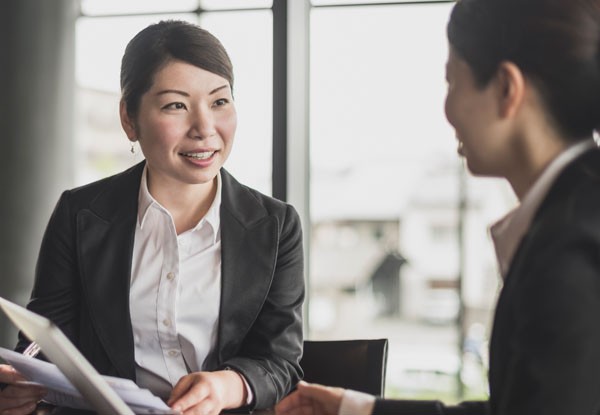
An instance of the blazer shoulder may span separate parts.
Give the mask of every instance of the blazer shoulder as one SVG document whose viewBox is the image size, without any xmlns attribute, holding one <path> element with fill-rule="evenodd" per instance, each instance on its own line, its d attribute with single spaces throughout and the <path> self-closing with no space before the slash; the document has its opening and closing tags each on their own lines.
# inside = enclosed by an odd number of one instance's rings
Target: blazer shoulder
<svg viewBox="0 0 600 415">
<path fill-rule="evenodd" d="M 139 189 L 139 185 L 144 165 L 144 161 L 131 167 L 121 172 L 99 180 L 80 186 L 64 191 L 61 199 L 68 198 L 70 205 L 75 209 L 88 207 L 104 196 L 114 199 L 113 193 L 122 194 L 124 191 L 130 194 L 135 193 L 135 198 L 137 198 L 137 194 L 134 189 Z M 112 200 L 113 203 L 118 203 L 118 200 Z"/>
<path fill-rule="evenodd" d="M 240 183 L 229 173 L 224 168 L 221 171 L 223 186 L 223 206 L 235 216 L 250 222 L 268 216 L 276 216 L 283 222 L 291 218 L 296 219 L 298 215 L 294 207 L 290 204 L 270 196 L 266 195 L 259 191 L 250 187 Z"/>
<path fill-rule="evenodd" d="M 521 272 L 529 267 L 542 265 L 546 266 L 550 260 L 556 260 L 567 246 L 578 247 L 595 255 L 600 248 L 600 152 L 594 150 L 586 153 L 573 162 L 559 175 L 539 209 L 515 256 L 515 268 Z"/>
<path fill-rule="evenodd" d="M 560 224 L 570 227 L 589 227 L 591 223 L 597 223 L 600 227 L 600 150 L 591 150 L 581 156 L 569 165 L 559 176 L 554 183 L 538 212 L 538 219 L 551 218 L 554 224 Z"/>
</svg>

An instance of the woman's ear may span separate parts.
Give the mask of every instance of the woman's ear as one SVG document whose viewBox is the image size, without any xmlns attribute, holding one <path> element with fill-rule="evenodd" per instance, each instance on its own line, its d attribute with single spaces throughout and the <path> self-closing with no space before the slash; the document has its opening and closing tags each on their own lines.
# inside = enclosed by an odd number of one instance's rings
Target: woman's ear
<svg viewBox="0 0 600 415">
<path fill-rule="evenodd" d="M 125 101 L 121 100 L 119 108 L 120 118 L 122 127 L 127 136 L 129 140 L 133 142 L 137 141 L 137 133 L 135 124 L 135 120 L 130 117 L 127 110 Z"/>
<path fill-rule="evenodd" d="M 525 92 L 525 79 L 523 74 L 519 67 L 510 61 L 505 61 L 500 63 L 496 76 L 496 81 L 498 84 L 498 93 L 500 116 L 504 118 L 513 118 L 523 103 Z"/>
</svg>

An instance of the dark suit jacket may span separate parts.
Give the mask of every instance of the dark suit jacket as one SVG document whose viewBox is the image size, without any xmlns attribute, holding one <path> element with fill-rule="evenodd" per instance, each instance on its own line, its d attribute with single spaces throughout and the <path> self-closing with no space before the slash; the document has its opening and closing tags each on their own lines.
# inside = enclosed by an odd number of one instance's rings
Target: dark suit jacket
<svg viewBox="0 0 600 415">
<path fill-rule="evenodd" d="M 270 407 L 290 390 L 302 376 L 299 363 L 302 347 L 302 320 L 301 311 L 304 294 L 302 232 L 298 215 L 292 207 L 240 184 L 222 168 L 221 242 L 222 250 L 222 287 L 217 348 L 209 358 L 209 371 L 230 366 L 244 375 L 254 393 L 256 408 Z M 100 373 L 135 380 L 134 347 L 129 310 L 129 293 L 133 246 L 137 215 L 138 196 L 143 162 L 119 174 L 63 193 L 52 215 L 43 239 L 36 269 L 35 285 L 28 308 L 49 318 L 61 327 L 66 334 Z M 22 338 L 16 348 L 23 349 L 28 342 Z"/>
<path fill-rule="evenodd" d="M 490 345 L 490 402 L 471 402 L 452 407 L 429 401 L 395 401 L 377 400 L 374 415 L 443 414 L 480 415 L 488 413 L 495 415 L 587 415 L 600 414 L 600 150 L 591 150 L 576 159 L 558 177 L 536 213 L 532 225 L 522 241 L 512 262 L 498 300 Z"/>
</svg>

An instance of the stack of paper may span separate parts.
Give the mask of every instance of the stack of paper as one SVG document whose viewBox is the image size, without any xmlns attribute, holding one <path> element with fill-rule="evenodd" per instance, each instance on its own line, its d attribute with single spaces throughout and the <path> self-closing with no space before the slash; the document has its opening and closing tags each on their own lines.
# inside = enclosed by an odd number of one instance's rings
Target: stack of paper
<svg viewBox="0 0 600 415">
<path fill-rule="evenodd" d="M 44 401 L 57 406 L 91 410 L 93 409 L 73 385 L 60 371 L 55 365 L 35 358 L 31 358 L 10 350 L 0 347 L 0 357 L 15 368 L 19 372 L 31 383 L 43 385 L 49 392 Z M 146 389 L 141 389 L 132 381 L 128 379 L 97 375 L 105 379 L 114 390 L 136 414 L 179 414 L 171 409 L 159 398 Z"/>
</svg>

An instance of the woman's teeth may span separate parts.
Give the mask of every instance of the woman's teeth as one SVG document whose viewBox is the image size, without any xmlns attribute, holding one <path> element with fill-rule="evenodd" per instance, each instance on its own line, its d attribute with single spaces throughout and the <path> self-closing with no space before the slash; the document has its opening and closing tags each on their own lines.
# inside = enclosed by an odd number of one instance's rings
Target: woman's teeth
<svg viewBox="0 0 600 415">
<path fill-rule="evenodd" d="M 180 155 L 191 158 L 199 160 L 202 160 L 210 158 L 215 152 L 213 151 L 206 151 L 208 152 L 190 153 L 180 153 Z"/>
</svg>

